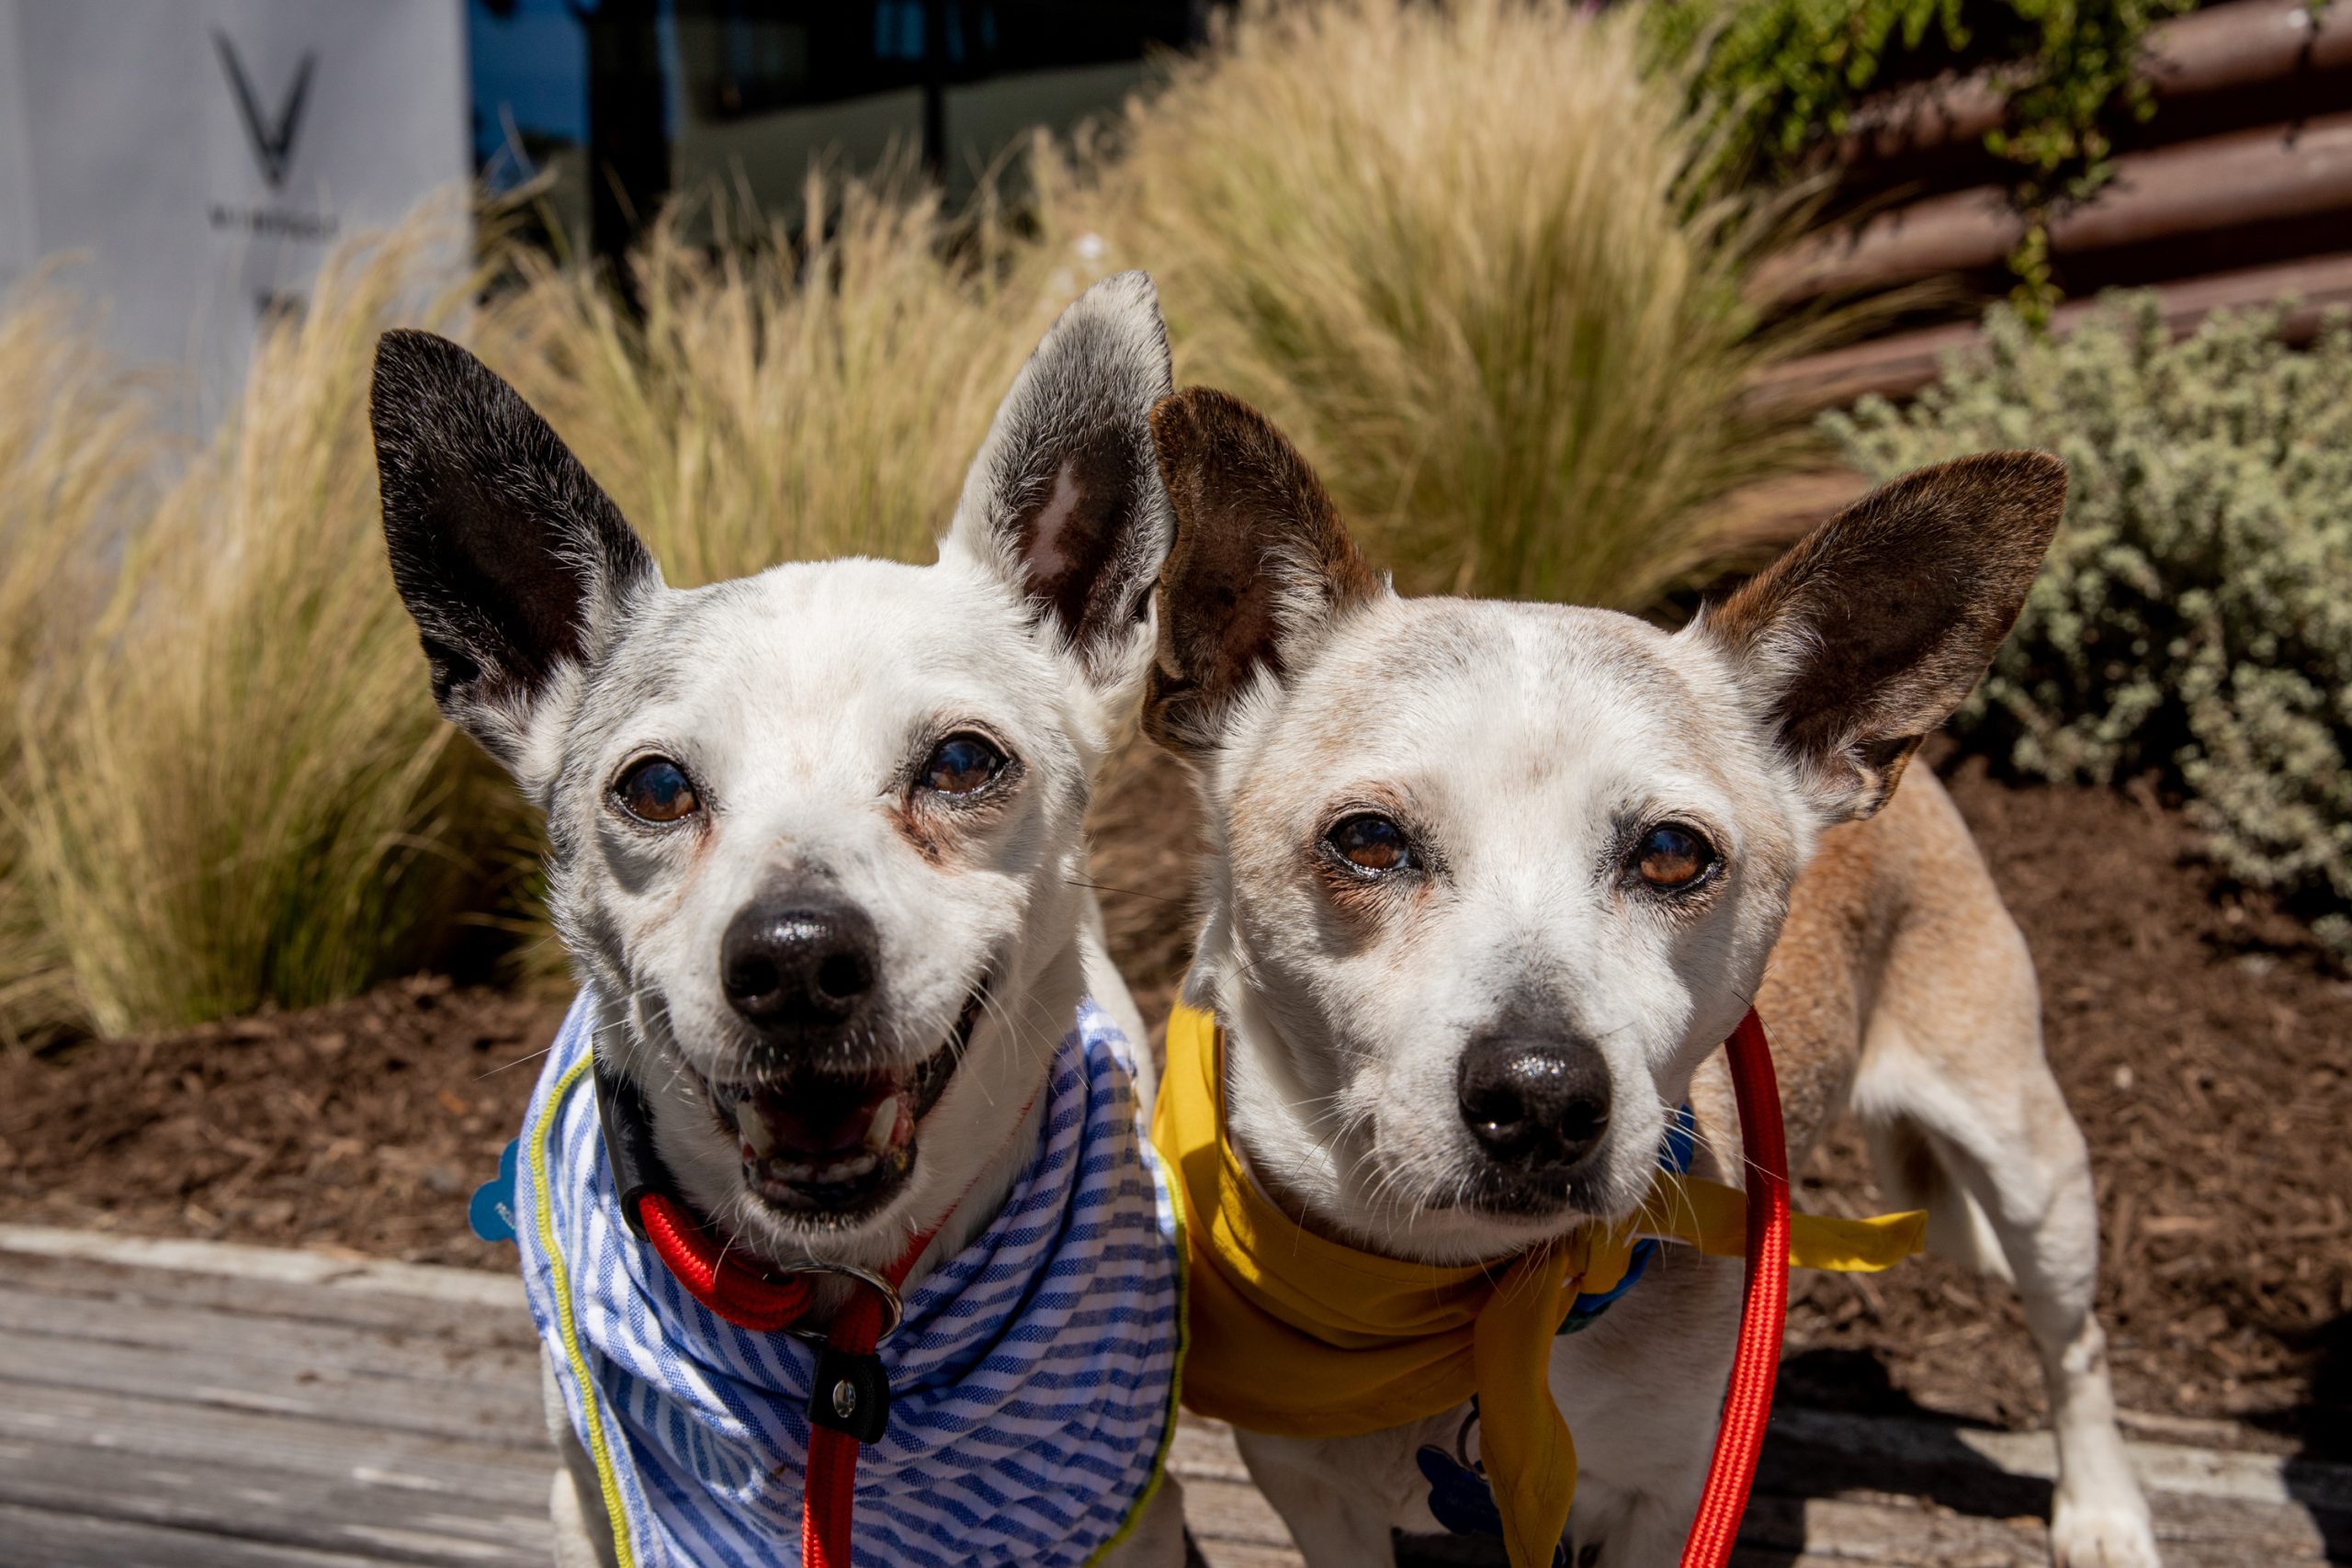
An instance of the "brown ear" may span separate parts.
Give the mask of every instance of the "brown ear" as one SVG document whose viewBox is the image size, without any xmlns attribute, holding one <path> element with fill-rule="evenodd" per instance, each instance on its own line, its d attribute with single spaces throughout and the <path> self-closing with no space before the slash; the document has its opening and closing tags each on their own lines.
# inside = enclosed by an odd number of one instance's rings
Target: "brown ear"
<svg viewBox="0 0 2352 1568">
<path fill-rule="evenodd" d="M 1885 802 L 1922 739 L 1950 716 L 1982 676 L 2016 618 L 2064 513 L 2065 466 L 2046 453 L 2006 452 L 1974 457 L 1921 470 L 1876 490 L 1821 527 L 1702 620 L 1702 630 L 1728 649 L 1770 703 L 1783 744 L 1802 761 L 1830 819 L 1868 817 Z"/>
<path fill-rule="evenodd" d="M 1151 411 L 1150 423 L 1160 470 L 1176 518 L 1174 544 L 1159 576 L 1157 649 L 1147 694 L 1143 725 L 1156 741 L 1182 754 L 1217 745 L 1233 699 L 1264 669 L 1280 676 L 1303 640 L 1317 636 L 1339 610 L 1380 592 L 1381 582 L 1360 557 L 1312 469 L 1268 420 L 1240 400 L 1213 389 L 1193 387 L 1162 400 Z"/>
</svg>

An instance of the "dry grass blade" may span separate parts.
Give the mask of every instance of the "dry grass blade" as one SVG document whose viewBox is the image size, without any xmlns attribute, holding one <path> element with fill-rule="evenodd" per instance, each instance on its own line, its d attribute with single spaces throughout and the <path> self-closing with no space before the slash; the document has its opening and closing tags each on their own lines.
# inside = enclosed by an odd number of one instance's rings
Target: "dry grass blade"
<svg viewBox="0 0 2352 1568">
<path fill-rule="evenodd" d="M 1819 341 L 1819 324 L 1766 331 L 1744 292 L 1753 265 L 1790 224 L 1786 203 L 1706 194 L 1690 175 L 1713 161 L 1678 83 L 1645 69 L 1636 17 L 1521 0 L 1464 0 L 1441 7 L 1338 0 L 1329 5 L 1249 5 L 1208 56 L 1174 63 L 1165 92 L 1138 102 L 1073 201 L 1111 243 L 1109 264 L 1147 266 L 1161 282 L 1183 378 L 1219 384 L 1261 405 L 1302 444 L 1372 545 L 1411 586 L 1641 607 L 1719 554 L 1709 509 L 1734 487 L 1779 470 L 1809 442 L 1797 420 L 1748 408 L 1741 390 L 1755 369 Z"/>
<path fill-rule="evenodd" d="M 158 449 L 141 387 L 116 367 L 92 340 L 82 305 L 46 274 L 0 307 L 0 801 L 18 802 L 24 790 L 23 738 L 51 730 L 71 691 L 57 679 L 61 649 L 75 645 L 93 618 L 101 591 L 100 563 L 112 550 L 150 493 Z M 24 862 L 21 812 L 12 805 L 0 812 L 0 1045 L 42 1035 L 71 1010 L 72 985 L 64 957 L 41 919 Z"/>
<path fill-rule="evenodd" d="M 517 258 L 523 285 L 494 305 L 484 324 L 482 352 L 552 423 L 652 547 L 671 582 L 688 586 L 755 571 L 778 561 L 859 554 L 923 559 L 950 515 L 964 472 L 1014 370 L 1076 287 L 1044 277 L 1035 248 L 1000 232 L 984 207 L 968 221 L 942 214 L 935 191 L 903 177 L 835 183 L 812 173 L 797 226 L 716 205 L 716 252 L 685 239 L 686 216 L 672 209 L 632 259 L 644 320 L 630 321 L 594 277 L 528 256 Z"/>
<path fill-rule="evenodd" d="M 413 963 L 447 932 L 466 847 L 494 812 L 457 807 L 480 773 L 433 711 L 410 625 L 392 592 L 382 547 L 366 407 L 374 338 L 387 324 L 446 317 L 464 292 L 449 284 L 458 231 L 430 215 L 340 254 L 319 278 L 308 315 L 265 334 L 242 396 L 212 448 L 188 468 L 130 545 L 104 614 L 79 653 L 74 707 L 28 747 L 28 863 L 47 929 L 70 963 L 87 1021 L 110 1031 L 166 1026 L 251 1010 L 266 1000 L 297 1007 L 346 994 Z"/>
</svg>

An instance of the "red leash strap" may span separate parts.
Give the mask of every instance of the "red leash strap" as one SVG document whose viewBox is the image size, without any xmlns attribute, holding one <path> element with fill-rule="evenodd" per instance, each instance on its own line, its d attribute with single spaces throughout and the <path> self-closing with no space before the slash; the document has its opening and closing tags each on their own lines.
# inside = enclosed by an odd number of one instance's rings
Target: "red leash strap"
<svg viewBox="0 0 2352 1568">
<path fill-rule="evenodd" d="M 852 1568 L 854 1478 L 862 1439 L 844 1428 L 820 1424 L 812 1419 L 804 1485 L 802 1568 Z M 813 1382 L 812 1402 L 828 1401 L 846 1382 L 860 1400 L 870 1396 L 842 1363 L 870 1361 L 881 1325 L 883 1303 L 875 1290 L 859 1289 L 833 1323 Z M 856 1414 L 835 1405 L 836 1414 L 847 1418 Z M 876 1392 L 887 1401 L 887 1384 Z M 903 1278 L 904 1267 L 894 1272 Z"/>
<path fill-rule="evenodd" d="M 1746 1296 L 1736 1355 L 1704 1492 L 1681 1562 L 1681 1568 L 1722 1568 L 1728 1561 L 1748 1498 L 1770 1416 L 1785 1324 L 1790 1234 L 1789 1173 L 1781 1104 L 1767 1037 L 1752 1009 L 1727 1042 L 1727 1057 L 1734 1084 L 1747 1169 Z"/>
<path fill-rule="evenodd" d="M 852 1568 L 854 1481 L 858 1452 L 864 1443 L 877 1440 L 887 1428 L 889 1395 L 887 1377 L 875 1352 L 889 1309 L 883 1292 L 869 1279 L 853 1279 L 853 1290 L 823 1340 L 812 1381 L 808 1453 L 804 1481 L 802 1568 Z M 649 1191 L 639 1201 L 638 1214 L 649 1245 L 689 1294 L 720 1318 L 752 1332 L 774 1333 L 790 1328 L 804 1317 L 813 1299 L 815 1274 L 771 1278 L 720 1244 L 675 1199 Z M 916 1237 L 887 1276 L 889 1290 L 896 1292 L 936 1231 Z"/>
<path fill-rule="evenodd" d="M 854 1480 L 859 1450 L 865 1443 L 878 1440 L 886 1429 L 889 1394 L 887 1378 L 874 1352 L 883 1327 L 885 1298 L 874 1286 L 861 1282 L 829 1331 L 812 1378 L 809 1445 L 804 1482 L 802 1568 L 852 1568 Z M 915 1238 L 887 1275 L 890 1291 L 895 1293 L 937 1232 L 935 1228 Z"/>
<path fill-rule="evenodd" d="M 799 1321 L 807 1311 L 813 1290 L 812 1276 L 794 1276 L 780 1281 L 767 1278 L 714 1239 L 682 1204 L 664 1194 L 649 1192 L 639 1201 L 637 1214 L 647 1241 L 683 1288 L 711 1313 L 739 1326 L 759 1333 L 776 1333 Z"/>
</svg>

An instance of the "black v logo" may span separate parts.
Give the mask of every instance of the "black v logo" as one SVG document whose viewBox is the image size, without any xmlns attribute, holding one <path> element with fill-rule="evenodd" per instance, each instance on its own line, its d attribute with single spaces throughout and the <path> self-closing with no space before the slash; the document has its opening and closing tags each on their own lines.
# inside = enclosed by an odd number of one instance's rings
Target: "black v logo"
<svg viewBox="0 0 2352 1568">
<path fill-rule="evenodd" d="M 255 158 L 270 188 L 278 189 L 285 180 L 315 62 L 315 53 L 304 53 L 282 108 L 272 125 L 266 126 L 255 95 L 227 34 L 214 28 L 212 36 L 235 96 Z"/>
</svg>

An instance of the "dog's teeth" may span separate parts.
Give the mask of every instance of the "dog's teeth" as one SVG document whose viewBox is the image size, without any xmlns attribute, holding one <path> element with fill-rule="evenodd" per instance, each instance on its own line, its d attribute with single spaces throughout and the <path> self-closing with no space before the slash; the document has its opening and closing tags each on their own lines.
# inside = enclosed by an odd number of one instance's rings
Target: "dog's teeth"
<svg viewBox="0 0 2352 1568">
<path fill-rule="evenodd" d="M 814 1174 L 814 1180 L 829 1184 L 857 1179 L 870 1173 L 877 1164 L 876 1156 L 868 1154 L 860 1156 L 820 1168 Z"/>
<path fill-rule="evenodd" d="M 733 1115 L 740 1134 L 756 1156 L 764 1158 L 773 1154 L 776 1145 L 774 1135 L 758 1113 L 752 1100 L 747 1099 L 735 1103 Z"/>
<path fill-rule="evenodd" d="M 896 1130 L 899 1111 L 898 1096 L 890 1095 L 884 1098 L 876 1107 L 863 1141 L 863 1146 L 870 1154 L 878 1154 L 888 1147 Z"/>
</svg>

